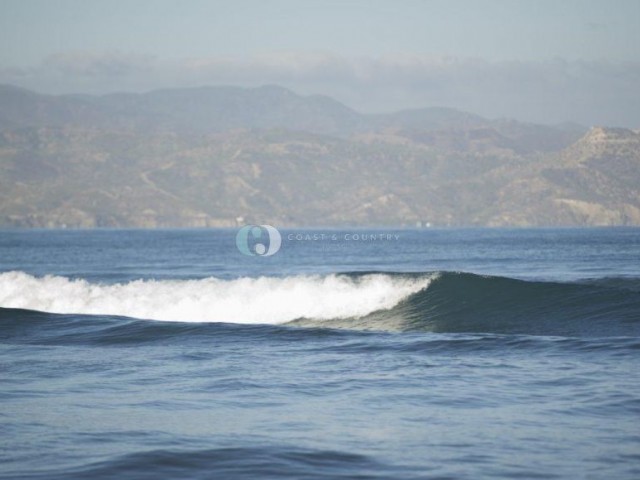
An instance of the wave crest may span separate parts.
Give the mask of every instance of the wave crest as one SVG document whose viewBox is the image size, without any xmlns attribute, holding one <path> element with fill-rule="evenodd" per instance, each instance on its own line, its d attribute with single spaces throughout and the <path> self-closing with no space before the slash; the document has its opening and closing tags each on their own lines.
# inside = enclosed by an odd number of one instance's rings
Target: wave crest
<svg viewBox="0 0 640 480">
<path fill-rule="evenodd" d="M 221 322 L 251 324 L 280 324 L 303 318 L 312 318 L 318 320 L 356 318 L 392 308 L 405 299 L 427 287 L 434 275 L 404 276 L 375 273 L 362 275 L 302 275 L 279 278 L 267 277 L 226 280 L 211 277 L 197 280 L 140 280 L 119 284 L 94 284 L 81 279 L 71 279 L 60 276 L 36 277 L 23 272 L 14 271 L 0 274 L 0 307 L 25 309 L 67 314 L 113 315 L 167 321 L 200 322 Z"/>
</svg>

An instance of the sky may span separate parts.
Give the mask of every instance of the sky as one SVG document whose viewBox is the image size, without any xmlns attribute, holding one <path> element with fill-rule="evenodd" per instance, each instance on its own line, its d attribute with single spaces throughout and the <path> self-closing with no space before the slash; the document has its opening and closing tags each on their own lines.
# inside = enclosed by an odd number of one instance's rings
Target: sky
<svg viewBox="0 0 640 480">
<path fill-rule="evenodd" d="M 508 118 L 543 123 L 577 122 L 582 124 L 640 127 L 640 0 L 367 0 L 189 0 L 101 0 L 0 0 L 0 81 L 45 93 L 100 93 L 211 85 L 237 85 L 250 87 L 276 83 L 302 94 L 326 94 L 362 112 L 383 112 L 431 106 L 449 106 L 493 118 Z"/>
</svg>

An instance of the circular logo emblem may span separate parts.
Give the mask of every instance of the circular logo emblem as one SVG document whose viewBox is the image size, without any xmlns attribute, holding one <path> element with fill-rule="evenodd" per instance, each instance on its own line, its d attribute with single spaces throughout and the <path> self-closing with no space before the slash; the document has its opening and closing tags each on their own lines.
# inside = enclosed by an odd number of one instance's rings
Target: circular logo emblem
<svg viewBox="0 0 640 480">
<path fill-rule="evenodd" d="M 279 251 L 281 244 L 281 236 L 279 232 L 275 227 L 268 225 L 245 225 L 237 232 L 236 239 L 236 245 L 238 249 L 242 254 L 250 256 L 269 256 L 273 255 Z"/>
</svg>

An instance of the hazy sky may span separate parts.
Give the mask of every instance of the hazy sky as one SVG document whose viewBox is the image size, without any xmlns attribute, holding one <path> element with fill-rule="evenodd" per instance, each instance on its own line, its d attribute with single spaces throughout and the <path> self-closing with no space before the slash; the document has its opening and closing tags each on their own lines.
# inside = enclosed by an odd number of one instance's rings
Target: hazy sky
<svg viewBox="0 0 640 480">
<path fill-rule="evenodd" d="M 153 88 L 224 84 L 255 86 L 277 82 L 300 93 L 324 93 L 332 96 L 361 111 L 383 111 L 434 105 L 452 106 L 492 117 L 509 117 L 546 123 L 567 121 L 640 127 L 640 1 L 514 0 L 433 1 L 429 0 L 350 1 L 278 0 L 233 1 L 105 0 L 0 0 L 0 83 L 10 83 L 48 93 L 85 92 L 99 93 L 117 90 L 145 91 Z"/>
</svg>

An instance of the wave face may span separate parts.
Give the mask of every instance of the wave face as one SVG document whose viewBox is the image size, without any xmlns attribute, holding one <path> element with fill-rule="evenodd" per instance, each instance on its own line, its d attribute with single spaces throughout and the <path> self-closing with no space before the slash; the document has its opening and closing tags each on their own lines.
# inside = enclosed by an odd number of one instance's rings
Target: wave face
<svg viewBox="0 0 640 480">
<path fill-rule="evenodd" d="M 244 278 L 229 280 L 210 278 L 198 280 L 139 280 L 123 284 L 103 285 L 56 276 L 35 277 L 22 272 L 0 273 L 0 307 L 33 310 L 64 314 L 115 315 L 165 321 L 241 323 L 246 324 L 280 324 L 303 318 L 312 318 L 316 320 L 343 319 L 365 316 L 373 312 L 391 309 L 404 299 L 427 287 L 433 276 L 427 275 L 414 277 L 384 274 L 307 276 Z"/>
<path fill-rule="evenodd" d="M 605 282 L 565 283 L 517 280 L 511 278 L 477 275 L 468 273 L 442 272 L 433 276 L 427 288 L 413 294 L 386 312 L 375 312 L 359 318 L 325 320 L 305 319 L 294 322 L 300 325 L 411 331 L 425 331 L 447 333 L 480 333 L 567 336 L 640 336 L 640 296 L 635 290 L 637 279 L 618 279 L 615 283 L 609 279 Z"/>
<path fill-rule="evenodd" d="M 359 273 L 306 276 L 243 278 L 232 280 L 209 278 L 198 280 L 135 281 L 122 284 L 102 285 L 55 276 L 35 277 L 22 272 L 0 273 L 0 307 L 68 314 L 119 316 L 178 322 L 212 322 L 250 324 L 284 324 L 312 327 L 397 331 L 425 331 L 445 333 L 482 333 L 560 336 L 640 336 L 640 300 L 635 279 L 600 282 L 566 283 L 528 281 L 463 273 L 446 272 L 414 274 L 394 273 Z"/>
<path fill-rule="evenodd" d="M 149 480 L 167 477 L 167 472 L 171 472 L 169 478 L 200 479 L 216 478 L 233 479 L 259 478 L 264 479 L 301 478 L 353 478 L 356 471 L 358 478 L 392 478 L 400 472 L 412 470 L 382 463 L 364 455 L 327 450 L 316 450 L 291 447 L 264 446 L 262 447 L 232 447 L 202 450 L 168 449 L 144 451 L 116 456 L 108 460 L 78 467 L 65 469 L 60 472 L 52 471 L 28 476 L 31 480 L 39 479 L 64 478 L 65 480 L 110 479 L 124 474 L 129 478 Z"/>
<path fill-rule="evenodd" d="M 538 281 L 525 281 L 502 277 L 484 276 L 467 273 L 443 272 L 434 277 L 428 288 L 413 295 L 384 314 L 376 312 L 357 321 L 369 325 L 379 324 L 383 328 L 387 325 L 407 331 L 427 331 L 449 333 L 484 333 L 564 336 L 640 336 L 640 295 L 632 290 L 638 281 L 634 279 L 618 279 L 614 288 L 611 282 L 562 283 Z"/>
</svg>

